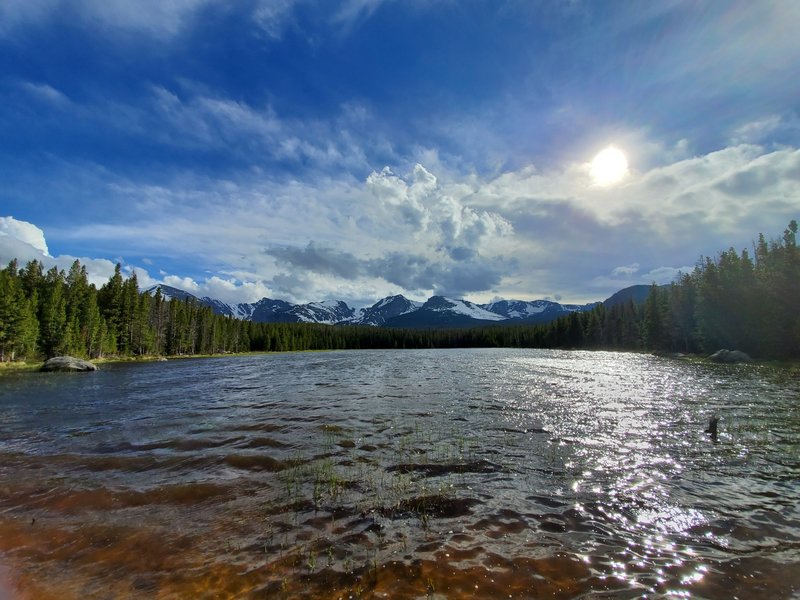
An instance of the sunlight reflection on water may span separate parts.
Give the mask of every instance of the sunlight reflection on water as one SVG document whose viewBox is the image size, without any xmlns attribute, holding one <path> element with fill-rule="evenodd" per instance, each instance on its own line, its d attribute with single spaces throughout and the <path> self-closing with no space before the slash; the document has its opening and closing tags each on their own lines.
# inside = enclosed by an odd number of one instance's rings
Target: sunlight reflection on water
<svg viewBox="0 0 800 600">
<path fill-rule="evenodd" d="M 695 365 L 645 355 L 511 350 L 334 352 L 112 366 L 87 378 L 26 375 L 0 380 L 0 546 L 18 585 L 32 597 L 265 597 L 539 597 L 732 596 L 788 597 L 800 589 L 799 392 L 797 379 L 774 379 L 769 370 Z M 702 433 L 710 414 L 722 414 L 721 434 L 716 444 Z"/>
</svg>

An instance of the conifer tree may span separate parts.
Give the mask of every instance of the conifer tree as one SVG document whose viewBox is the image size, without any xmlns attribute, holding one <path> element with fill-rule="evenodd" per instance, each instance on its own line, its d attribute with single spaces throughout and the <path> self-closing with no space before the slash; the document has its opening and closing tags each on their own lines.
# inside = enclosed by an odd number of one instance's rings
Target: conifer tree
<svg viewBox="0 0 800 600">
<path fill-rule="evenodd" d="M 39 318 L 40 324 L 40 344 L 42 351 L 47 358 L 52 357 L 64 352 L 67 335 L 67 323 L 66 302 L 64 290 L 64 274 L 54 267 L 47 272 L 44 280 L 43 297 L 41 301 Z"/>
<path fill-rule="evenodd" d="M 113 275 L 106 284 L 104 284 L 98 292 L 98 303 L 101 314 L 105 320 L 107 329 L 106 342 L 108 341 L 109 337 L 113 337 L 118 347 L 123 329 L 122 315 L 123 309 L 123 278 L 121 272 L 121 264 L 117 263 L 115 267 L 115 271 Z M 116 353 L 117 347 L 112 351 Z"/>
</svg>

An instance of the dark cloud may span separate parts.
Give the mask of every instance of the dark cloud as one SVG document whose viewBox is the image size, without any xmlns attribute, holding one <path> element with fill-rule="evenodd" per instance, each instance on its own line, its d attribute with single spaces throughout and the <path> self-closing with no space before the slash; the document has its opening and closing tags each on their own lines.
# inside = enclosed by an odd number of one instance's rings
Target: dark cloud
<svg viewBox="0 0 800 600">
<path fill-rule="evenodd" d="M 461 261 L 473 259 L 476 255 L 476 251 L 471 248 L 460 246 L 458 247 L 448 248 L 449 257 L 456 261 Z"/>
<path fill-rule="evenodd" d="M 800 151 L 788 152 L 783 151 L 770 156 L 775 160 L 766 160 L 762 157 L 757 158 L 744 168 L 726 177 L 713 187 L 731 196 L 740 197 L 755 196 L 783 184 L 789 180 L 800 180 Z"/>
<path fill-rule="evenodd" d="M 273 287 L 294 295 L 309 284 L 306 273 L 324 274 L 350 280 L 365 277 L 379 278 L 398 286 L 409 292 L 415 292 L 432 290 L 437 294 L 461 296 L 468 293 L 489 290 L 499 283 L 505 271 L 513 265 L 513 261 L 500 262 L 484 259 L 468 248 L 458 248 L 437 260 L 413 253 L 393 252 L 377 259 L 360 259 L 352 254 L 329 248 L 311 242 L 304 248 L 285 246 L 271 248 L 264 252 L 276 259 L 279 265 L 287 269 L 289 273 L 282 273 L 273 279 Z"/>
<path fill-rule="evenodd" d="M 486 291 L 498 285 L 503 275 L 501 265 L 488 262 L 473 261 L 469 262 L 462 262 L 447 266 L 436 265 L 443 268 L 436 273 L 437 283 L 434 287 L 434 292 L 441 295 L 460 297 L 472 292 Z"/>
<path fill-rule="evenodd" d="M 398 253 L 393 253 L 381 259 L 370 261 L 368 270 L 371 275 L 382 278 L 409 291 L 424 290 L 433 290 L 435 294 L 457 296 L 461 296 L 471 292 L 486 291 L 497 285 L 508 268 L 512 266 L 511 262 L 504 265 L 495 261 L 483 260 L 476 256 L 473 260 L 460 262 L 444 261 L 433 261 L 421 256 Z"/>
<path fill-rule="evenodd" d="M 265 250 L 265 253 L 275 258 L 280 265 L 294 267 L 321 274 L 328 274 L 347 279 L 352 279 L 360 276 L 363 272 L 364 263 L 352 254 L 319 245 L 312 241 L 304 248 L 286 246 L 276 247 Z"/>
<path fill-rule="evenodd" d="M 715 186 L 718 189 L 731 196 L 739 197 L 744 196 L 751 196 L 760 193 L 765 187 L 770 186 L 773 182 L 774 174 L 762 169 L 752 168 L 747 170 L 739 172 L 725 179 Z"/>
</svg>

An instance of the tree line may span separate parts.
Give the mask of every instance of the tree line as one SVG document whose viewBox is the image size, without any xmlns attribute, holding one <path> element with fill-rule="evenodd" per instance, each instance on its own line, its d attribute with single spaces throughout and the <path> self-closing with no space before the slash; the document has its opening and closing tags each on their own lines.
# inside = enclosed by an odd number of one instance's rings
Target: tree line
<svg viewBox="0 0 800 600">
<path fill-rule="evenodd" d="M 33 360 L 64 354 L 92 359 L 113 356 L 186 355 L 295 350 L 491 347 L 614 349 L 696 353 L 726 348 L 743 350 L 754 356 L 768 358 L 800 358 L 800 253 L 796 243 L 797 223 L 792 220 L 781 238 L 768 241 L 760 234 L 751 254 L 747 249 L 738 252 L 731 248 L 714 258 L 702 258 L 691 273 L 683 274 L 669 286 L 652 286 L 644 304 L 629 301 L 610 306 L 601 304 L 589 312 L 575 312 L 544 325 L 499 325 L 468 329 L 432 330 L 288 323 L 254 323 L 216 314 L 211 308 L 192 300 L 164 299 L 159 288 L 153 293 L 140 291 L 135 273 L 125 278 L 118 263 L 113 276 L 99 289 L 88 281 L 86 270 L 76 259 L 67 273 L 54 267 L 45 272 L 42 263 L 35 260 L 20 268 L 16 260 L 0 271 L 0 361 Z"/>
<path fill-rule="evenodd" d="M 481 332 L 487 345 L 554 348 L 604 349 L 691 353 L 710 353 L 720 349 L 737 349 L 759 358 L 782 359 L 800 359 L 800 251 L 797 246 L 798 223 L 792 219 L 781 238 L 768 241 L 761 233 L 751 252 L 745 249 L 740 252 L 731 247 L 714 258 L 703 257 L 691 272 L 682 274 L 668 286 L 652 285 L 644 304 L 636 304 L 632 300 L 609 306 L 601 304 L 591 311 L 571 314 L 545 325 L 527 328 L 501 327 L 496 331 Z"/>
<path fill-rule="evenodd" d="M 99 288 L 89 282 L 85 267 L 76 260 L 67 273 L 54 267 L 45 272 L 42 263 L 35 260 L 20 268 L 16 260 L 12 260 L 0 273 L 0 362 L 44 359 L 59 355 L 68 355 L 84 358 L 147 356 L 183 356 L 248 352 L 375 348 L 410 348 L 435 347 L 430 333 L 365 327 L 334 327 L 325 325 L 296 323 L 255 323 L 217 314 L 209 307 L 191 299 L 166 299 L 158 288 L 153 293 L 140 291 L 135 272 L 125 279 L 119 263 L 109 281 Z"/>
</svg>

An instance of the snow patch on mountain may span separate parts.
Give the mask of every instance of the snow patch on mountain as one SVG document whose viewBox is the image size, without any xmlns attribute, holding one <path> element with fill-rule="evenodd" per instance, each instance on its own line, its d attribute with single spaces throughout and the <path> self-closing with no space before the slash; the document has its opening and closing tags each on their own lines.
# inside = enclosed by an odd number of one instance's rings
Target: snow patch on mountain
<svg viewBox="0 0 800 600">
<path fill-rule="evenodd" d="M 440 296 L 434 296 L 422 306 L 427 309 L 438 312 L 447 312 L 453 314 L 466 316 L 473 319 L 495 321 L 504 320 L 505 317 L 489 311 L 475 304 L 465 300 L 447 298 Z"/>
<path fill-rule="evenodd" d="M 302 322 L 333 325 L 341 324 L 377 326 L 404 326 L 408 327 L 431 326 L 468 326 L 473 322 L 489 322 L 510 321 L 534 323 L 548 322 L 570 312 L 592 310 L 598 303 L 583 305 L 564 305 L 548 300 L 523 301 L 517 300 L 497 300 L 485 305 L 480 305 L 461 299 L 433 296 L 423 303 L 410 300 L 401 295 L 390 296 L 382 299 L 371 306 L 355 310 L 342 301 L 328 300 L 297 305 L 281 300 L 263 298 L 257 302 L 231 305 L 209 297 L 198 298 L 189 292 L 166 285 L 159 285 L 146 290 L 154 295 L 160 287 L 163 300 L 194 301 L 211 308 L 217 314 L 255 322 L 280 323 Z"/>
<path fill-rule="evenodd" d="M 371 306 L 359 309 L 353 315 L 347 322 L 356 325 L 367 325 L 380 326 L 385 324 L 389 319 L 416 311 L 423 305 L 423 303 L 410 300 L 401 295 L 394 295 L 382 299 Z"/>
</svg>

